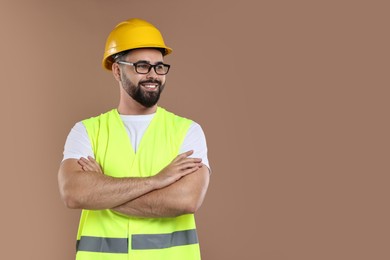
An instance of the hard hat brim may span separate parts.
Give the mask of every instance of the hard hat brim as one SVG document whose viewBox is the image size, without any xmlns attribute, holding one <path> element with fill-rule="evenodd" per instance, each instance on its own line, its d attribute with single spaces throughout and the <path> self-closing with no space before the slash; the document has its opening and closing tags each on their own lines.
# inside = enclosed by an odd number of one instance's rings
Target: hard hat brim
<svg viewBox="0 0 390 260">
<path fill-rule="evenodd" d="M 138 49 L 149 49 L 147 48 L 154 49 L 165 50 L 165 53 L 162 55 L 165 56 L 171 54 L 173 50 L 170 47 L 166 46 L 160 46 L 149 44 L 151 45 L 142 45 L 134 47 L 135 48 L 124 49 L 120 51 L 117 50 L 121 48 L 114 48 L 106 50 L 106 58 L 105 56 L 102 62 L 103 69 L 104 68 L 111 71 L 112 69 L 112 64 L 114 63 L 113 56 L 121 52 L 133 50 Z"/>
</svg>

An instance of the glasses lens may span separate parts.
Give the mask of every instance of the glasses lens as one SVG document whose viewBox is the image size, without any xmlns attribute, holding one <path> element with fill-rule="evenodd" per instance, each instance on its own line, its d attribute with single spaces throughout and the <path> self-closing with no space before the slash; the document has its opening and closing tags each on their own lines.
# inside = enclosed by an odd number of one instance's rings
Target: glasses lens
<svg viewBox="0 0 390 260">
<path fill-rule="evenodd" d="M 135 69 L 136 67 L 136 72 L 138 73 L 145 74 L 149 72 L 151 65 L 147 63 L 137 63 Z"/>
<path fill-rule="evenodd" d="M 163 75 L 167 74 L 168 70 L 169 70 L 169 66 L 167 66 L 164 64 L 159 64 L 155 66 L 156 73 L 159 74 Z"/>
</svg>

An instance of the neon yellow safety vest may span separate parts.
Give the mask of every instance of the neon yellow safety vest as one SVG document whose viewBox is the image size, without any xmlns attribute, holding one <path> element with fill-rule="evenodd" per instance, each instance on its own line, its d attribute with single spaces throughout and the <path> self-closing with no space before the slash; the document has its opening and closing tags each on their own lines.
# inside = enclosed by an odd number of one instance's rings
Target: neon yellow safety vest
<svg viewBox="0 0 390 260">
<path fill-rule="evenodd" d="M 126 260 L 130 259 L 143 260 L 191 260 L 200 259 L 200 253 L 195 223 L 194 214 L 188 214 L 172 218 L 147 218 L 127 217 L 108 209 L 106 210 L 83 210 L 81 216 L 77 238 L 77 250 L 76 259 Z M 162 108 L 158 107 L 155 115 L 143 136 L 136 154 L 131 145 L 128 135 L 118 112 L 114 109 L 104 114 L 83 121 L 90 139 L 95 157 L 105 174 L 115 177 L 145 177 L 154 175 L 170 163 L 178 154 L 182 143 L 192 121 L 175 115 Z"/>
</svg>

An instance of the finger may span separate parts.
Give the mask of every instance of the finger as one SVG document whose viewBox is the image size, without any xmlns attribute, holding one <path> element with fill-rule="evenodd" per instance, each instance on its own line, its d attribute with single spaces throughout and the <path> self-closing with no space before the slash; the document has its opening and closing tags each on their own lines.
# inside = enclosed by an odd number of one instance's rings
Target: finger
<svg viewBox="0 0 390 260">
<path fill-rule="evenodd" d="M 178 165 L 181 165 L 187 163 L 199 163 L 203 160 L 200 158 L 186 158 L 181 160 L 175 163 Z"/>
<path fill-rule="evenodd" d="M 79 161 L 78 161 L 81 166 L 82 166 L 83 170 L 88 171 L 95 171 L 99 172 L 100 169 L 95 166 L 94 165 L 92 162 L 87 159 L 82 157 Z"/>
<path fill-rule="evenodd" d="M 88 160 L 92 162 L 97 164 L 97 162 L 94 157 L 90 156 L 86 157 L 88 158 Z"/>
<path fill-rule="evenodd" d="M 181 171 L 189 169 L 196 168 L 196 169 L 200 168 L 201 163 L 192 162 L 188 162 L 188 163 L 183 164 L 179 166 L 179 170 Z"/>
<path fill-rule="evenodd" d="M 87 171 L 85 172 L 89 171 L 89 170 L 86 165 L 82 165 L 81 167 L 83 171 Z"/>
<path fill-rule="evenodd" d="M 181 171 L 181 175 L 182 177 L 195 172 L 200 168 L 198 167 L 191 167 L 193 168 L 188 168 Z"/>
<path fill-rule="evenodd" d="M 98 165 L 94 165 L 94 170 L 97 172 L 102 173 L 102 170 L 100 166 Z"/>
<path fill-rule="evenodd" d="M 89 164 L 95 171 L 102 173 L 102 172 L 101 168 L 99 164 L 92 156 L 88 156 Z"/>
<path fill-rule="evenodd" d="M 179 154 L 173 161 L 178 161 L 186 158 L 194 153 L 194 152 L 193 150 L 189 150 L 189 151 Z"/>
<path fill-rule="evenodd" d="M 82 166 L 86 165 L 87 164 L 87 160 L 85 158 L 81 157 L 78 161 L 78 163 Z"/>
<path fill-rule="evenodd" d="M 85 158 L 83 157 L 79 157 L 81 158 L 77 161 L 82 162 L 84 162 L 89 161 Z"/>
<path fill-rule="evenodd" d="M 88 171 L 93 171 L 91 172 L 97 171 L 90 165 L 88 164 L 83 167 Z"/>
</svg>

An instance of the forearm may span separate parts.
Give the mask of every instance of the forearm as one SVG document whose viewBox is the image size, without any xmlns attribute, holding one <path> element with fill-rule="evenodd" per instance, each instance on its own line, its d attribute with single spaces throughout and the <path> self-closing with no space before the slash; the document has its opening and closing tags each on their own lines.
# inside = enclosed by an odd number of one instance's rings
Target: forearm
<svg viewBox="0 0 390 260">
<path fill-rule="evenodd" d="M 58 176 L 59 187 L 61 195 L 66 205 L 70 208 L 95 209 L 107 209 L 114 208 L 127 202 L 135 199 L 152 191 L 166 187 L 179 180 L 184 176 L 192 173 L 198 170 L 201 165 L 201 159 L 197 158 L 188 158 L 194 151 L 189 151 L 179 155 L 167 166 L 158 173 L 152 177 L 147 177 L 139 178 L 135 177 L 117 178 L 111 177 L 104 174 L 99 164 L 91 157 L 78 160 L 74 159 L 67 159 L 61 164 Z"/>
<path fill-rule="evenodd" d="M 60 169 L 59 178 L 60 188 L 61 194 L 66 205 L 70 208 L 95 209 L 105 209 L 112 208 L 134 199 L 156 189 L 155 182 L 150 178 L 115 178 L 96 172 L 85 171 L 78 169 L 74 162 L 70 162 L 64 161 Z"/>
<path fill-rule="evenodd" d="M 204 199 L 208 186 L 209 180 L 209 170 L 204 166 L 192 174 L 191 174 L 184 177 L 178 181 L 162 189 L 152 191 L 133 200 L 125 203 L 117 207 L 112 208 L 113 210 L 125 215 L 139 217 L 147 217 L 151 218 L 164 217 L 176 217 L 184 214 L 195 213 L 202 203 Z"/>
<path fill-rule="evenodd" d="M 192 212 L 185 207 L 188 206 L 188 203 L 184 203 L 184 197 L 171 186 L 175 186 L 179 183 L 175 183 L 170 186 L 163 189 L 153 191 L 138 198 L 127 202 L 117 207 L 114 207 L 113 210 L 125 215 L 129 216 L 154 218 L 161 217 L 174 217 Z M 181 195 L 182 200 L 178 200 Z"/>
</svg>

